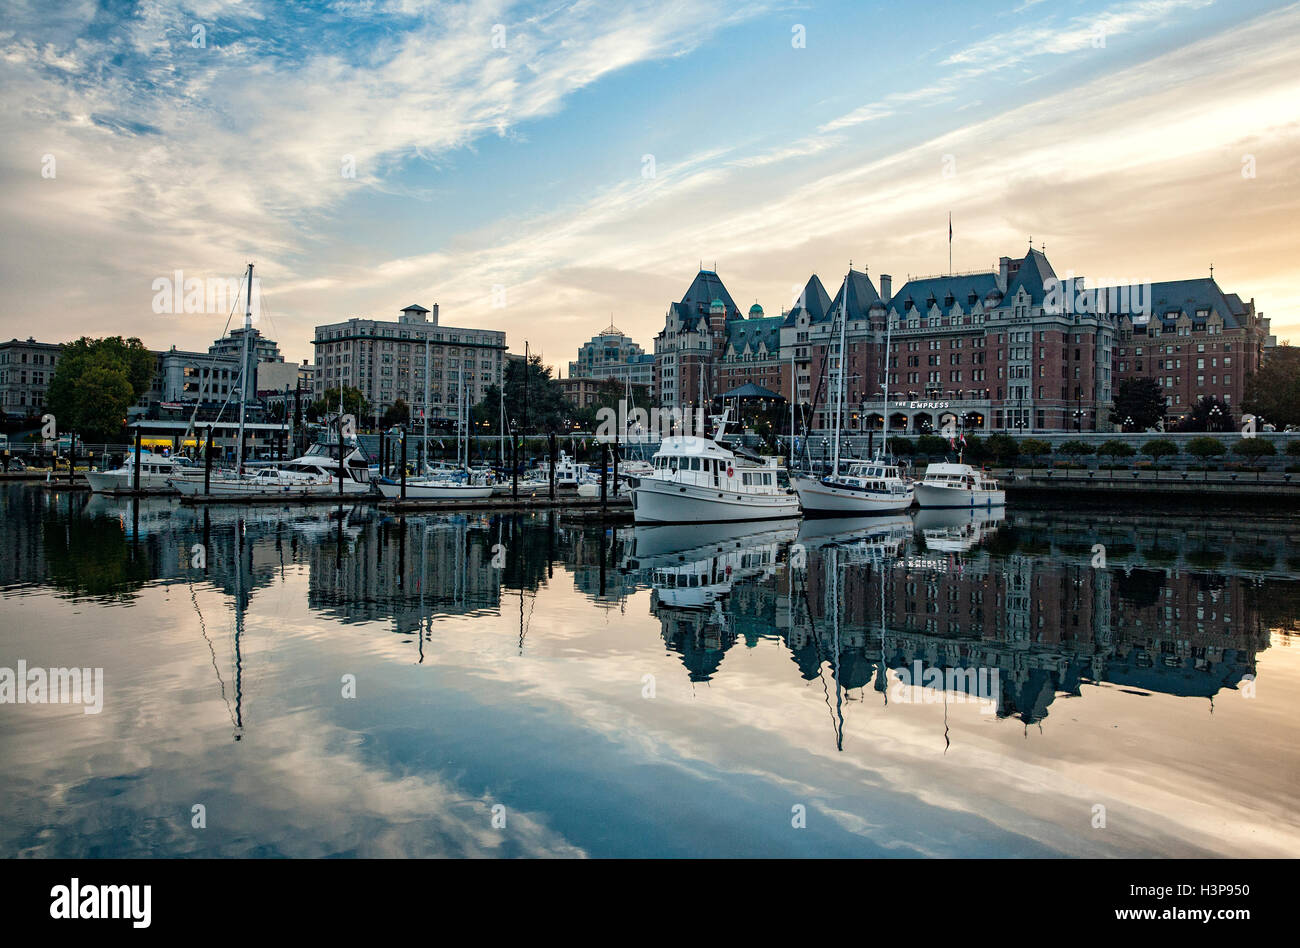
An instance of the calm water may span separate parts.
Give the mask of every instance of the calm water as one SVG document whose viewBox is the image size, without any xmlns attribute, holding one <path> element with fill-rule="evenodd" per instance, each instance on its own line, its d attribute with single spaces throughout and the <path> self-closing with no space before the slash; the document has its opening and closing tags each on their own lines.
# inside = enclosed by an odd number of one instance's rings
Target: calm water
<svg viewBox="0 0 1300 948">
<path fill-rule="evenodd" d="M 388 517 L 369 507 L 191 510 L 167 501 L 131 503 L 8 485 L 0 521 L 0 666 L 104 668 L 103 712 L 56 704 L 0 704 L 0 855 L 67 856 L 1185 855 L 1300 856 L 1300 648 L 1300 525 L 1243 513 L 1094 512 L 1014 507 L 998 522 L 924 513 L 872 521 L 612 529 L 561 524 L 553 515 Z M 195 804 L 204 807 L 206 827 L 192 826 Z"/>
</svg>

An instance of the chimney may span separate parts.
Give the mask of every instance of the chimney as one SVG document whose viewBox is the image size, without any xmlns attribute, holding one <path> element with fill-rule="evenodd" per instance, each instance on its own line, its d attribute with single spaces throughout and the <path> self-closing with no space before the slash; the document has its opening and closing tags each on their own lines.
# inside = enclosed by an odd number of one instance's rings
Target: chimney
<svg viewBox="0 0 1300 948">
<path fill-rule="evenodd" d="M 891 301 L 892 287 L 892 276 L 888 274 L 880 274 L 879 278 L 880 284 L 879 292 L 882 300 L 887 307 Z"/>
<path fill-rule="evenodd" d="M 433 326 L 438 326 L 439 312 L 439 304 L 435 302 L 432 308 L 431 321 Z"/>
<path fill-rule="evenodd" d="M 998 288 L 1005 295 L 1009 283 L 1010 257 L 1002 256 L 999 260 Z"/>
</svg>

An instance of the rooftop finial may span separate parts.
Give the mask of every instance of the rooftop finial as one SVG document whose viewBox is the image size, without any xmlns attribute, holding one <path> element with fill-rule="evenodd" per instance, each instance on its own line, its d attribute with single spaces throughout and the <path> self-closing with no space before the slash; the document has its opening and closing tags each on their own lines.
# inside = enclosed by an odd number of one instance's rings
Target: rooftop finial
<svg viewBox="0 0 1300 948">
<path fill-rule="evenodd" d="M 1214 266 L 1212 262 L 1209 269 L 1210 271 L 1210 277 L 1213 281 L 1214 270 Z"/>
</svg>

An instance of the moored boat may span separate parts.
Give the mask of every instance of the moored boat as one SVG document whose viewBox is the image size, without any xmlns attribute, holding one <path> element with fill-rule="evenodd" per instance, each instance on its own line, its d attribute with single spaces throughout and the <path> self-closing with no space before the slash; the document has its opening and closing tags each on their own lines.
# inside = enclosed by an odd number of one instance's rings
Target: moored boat
<svg viewBox="0 0 1300 948">
<path fill-rule="evenodd" d="M 682 523 L 782 519 L 799 516 L 799 499 L 794 489 L 781 484 L 782 469 L 776 459 L 734 451 L 721 443 L 727 416 L 724 412 L 715 439 L 698 436 L 673 436 L 665 439 L 652 460 L 653 472 L 634 479 L 631 493 L 636 523 Z"/>
<path fill-rule="evenodd" d="M 915 485 L 916 500 L 921 508 L 946 508 L 993 507 L 1005 505 L 1005 491 L 999 488 L 997 482 L 982 471 L 963 463 L 936 463 L 929 465 L 922 480 Z"/>
</svg>

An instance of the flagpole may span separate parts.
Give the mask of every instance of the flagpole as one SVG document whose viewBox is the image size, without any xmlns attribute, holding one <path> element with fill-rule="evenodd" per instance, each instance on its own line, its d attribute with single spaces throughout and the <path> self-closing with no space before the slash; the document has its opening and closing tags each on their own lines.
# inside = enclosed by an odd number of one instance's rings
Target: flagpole
<svg viewBox="0 0 1300 948">
<path fill-rule="evenodd" d="M 953 272 L 952 265 L 952 241 L 953 235 L 951 213 L 950 211 L 949 220 L 949 276 L 951 277 Z"/>
</svg>

